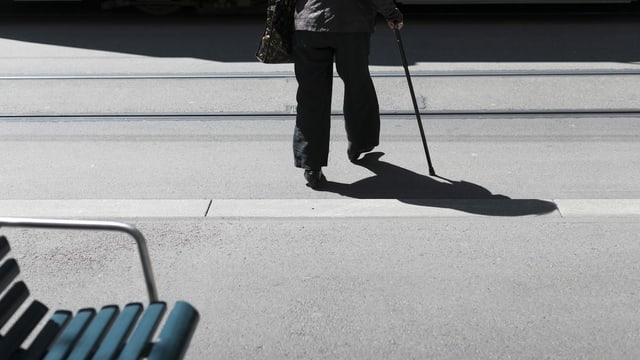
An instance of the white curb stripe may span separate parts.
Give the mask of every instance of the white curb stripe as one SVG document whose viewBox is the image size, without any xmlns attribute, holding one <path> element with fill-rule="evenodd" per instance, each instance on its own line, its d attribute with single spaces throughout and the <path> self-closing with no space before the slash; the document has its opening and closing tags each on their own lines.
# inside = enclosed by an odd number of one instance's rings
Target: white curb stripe
<svg viewBox="0 0 640 360">
<path fill-rule="evenodd" d="M 404 204 L 397 200 L 390 199 L 360 200 L 351 199 L 347 200 L 307 199 L 279 199 L 277 200 L 218 200 L 213 202 L 209 213 L 209 217 L 273 217 L 277 218 L 288 217 L 373 217 L 390 216 L 394 217 L 413 216 L 464 216 L 464 213 L 452 209 L 414 206 Z"/>
<path fill-rule="evenodd" d="M 431 200 L 427 199 L 411 200 L 383 199 L 177 199 L 143 199 L 137 200 L 85 199 L 69 200 L 0 200 L 0 216 L 15 217 L 92 218 L 141 218 L 200 217 L 219 218 L 227 217 L 256 218 L 336 218 L 379 217 L 442 217 L 487 216 L 512 217 L 519 216 L 548 216 L 568 218 L 590 216 L 609 216 L 613 217 L 628 216 L 640 216 L 640 199 L 577 199 L 531 200 L 510 199 L 506 200 L 472 199 Z"/>
<path fill-rule="evenodd" d="M 557 205 L 563 217 L 584 216 L 640 216 L 640 199 L 558 199 L 554 201 Z"/>
<path fill-rule="evenodd" d="M 450 217 L 479 215 L 514 216 L 551 214 L 556 211 L 553 203 L 536 200 L 484 200 L 480 199 L 458 200 L 432 200 L 418 199 L 414 200 L 380 199 L 276 199 L 272 200 L 213 200 L 208 217 L 272 217 L 276 218 L 295 217 L 323 217 L 338 218 L 361 217 Z"/>
<path fill-rule="evenodd" d="M 122 200 L 100 199 L 81 199 L 79 200 L 0 200 L 0 216 L 25 217 L 82 218 L 139 217 L 203 217 L 209 205 L 210 200 Z"/>
</svg>

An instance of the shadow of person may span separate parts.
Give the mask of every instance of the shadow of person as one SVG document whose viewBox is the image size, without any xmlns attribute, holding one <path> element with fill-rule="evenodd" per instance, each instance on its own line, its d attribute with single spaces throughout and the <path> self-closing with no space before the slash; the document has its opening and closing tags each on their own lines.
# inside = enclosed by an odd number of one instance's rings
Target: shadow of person
<svg viewBox="0 0 640 360">
<path fill-rule="evenodd" d="M 373 152 L 366 155 L 360 160 L 355 163 L 372 171 L 375 175 L 350 184 L 328 181 L 320 191 L 331 192 L 354 198 L 369 199 L 396 199 L 405 203 L 420 206 L 447 208 L 474 214 L 497 216 L 518 216 L 547 214 L 558 209 L 553 202 L 535 199 L 512 199 L 506 196 L 493 194 L 487 189 L 479 185 L 465 181 L 453 181 L 439 176 L 431 177 L 425 176 L 395 165 L 379 160 L 385 154 L 381 152 Z"/>
</svg>

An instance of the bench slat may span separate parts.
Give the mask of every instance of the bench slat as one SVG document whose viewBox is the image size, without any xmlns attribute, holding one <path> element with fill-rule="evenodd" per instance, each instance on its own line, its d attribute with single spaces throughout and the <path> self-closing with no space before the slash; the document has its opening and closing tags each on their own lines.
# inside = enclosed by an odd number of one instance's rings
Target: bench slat
<svg viewBox="0 0 640 360">
<path fill-rule="evenodd" d="M 86 329 L 81 337 L 76 344 L 68 359 L 88 359 L 91 354 L 98 346 L 100 341 L 105 333 L 110 328 L 111 324 L 119 312 L 119 308 L 113 305 L 109 305 L 102 308 L 95 317 Z"/>
<path fill-rule="evenodd" d="M 93 358 L 97 360 L 112 360 L 117 356 L 119 351 L 126 340 L 143 310 L 142 304 L 138 303 L 133 303 L 126 305 L 111 327 L 109 331 L 104 338 Z"/>
<path fill-rule="evenodd" d="M 0 266 L 0 293 L 5 290 L 18 275 L 19 273 L 19 267 L 17 263 L 14 259 L 10 259 Z"/>
<path fill-rule="evenodd" d="M 9 253 L 10 249 L 10 247 L 7 238 L 4 236 L 0 236 L 0 260 L 1 260 Z"/>
<path fill-rule="evenodd" d="M 189 304 L 183 301 L 178 301 L 170 314 L 159 336 L 158 340 L 153 346 L 148 358 L 150 360 L 169 360 L 182 359 L 186 352 L 200 317 L 196 309 Z"/>
<path fill-rule="evenodd" d="M 66 357 L 72 349 L 78 339 L 95 314 L 95 309 L 82 309 L 76 314 L 53 345 L 44 360 L 52 360 L 65 359 Z"/>
<path fill-rule="evenodd" d="M 119 357 L 119 360 L 138 359 L 144 356 L 144 352 L 150 340 L 158 326 L 166 308 L 166 303 L 162 302 L 156 302 L 150 304 L 147 308 L 137 326 L 121 353 Z"/>
<path fill-rule="evenodd" d="M 41 319 L 46 315 L 48 308 L 38 301 L 33 301 L 26 310 L 13 325 L 4 337 L 0 341 L 0 353 L 4 357 L 10 358 L 13 354 L 19 350 L 22 343 L 28 336 L 31 332 L 38 324 Z"/>
<path fill-rule="evenodd" d="M 72 316 L 71 311 L 60 310 L 55 312 L 42 329 L 26 351 L 20 356 L 20 360 L 40 360 L 46 352 L 49 346 L 56 338 Z"/>
<path fill-rule="evenodd" d="M 11 288 L 4 296 L 0 301 L 0 328 L 2 328 L 26 299 L 29 295 L 29 291 L 23 281 L 21 281 L 14 284 Z"/>
</svg>

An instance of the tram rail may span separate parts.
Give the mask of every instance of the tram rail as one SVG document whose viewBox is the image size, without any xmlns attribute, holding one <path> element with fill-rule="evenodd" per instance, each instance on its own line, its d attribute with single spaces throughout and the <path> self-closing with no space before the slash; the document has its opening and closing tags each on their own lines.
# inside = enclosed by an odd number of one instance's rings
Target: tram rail
<svg viewBox="0 0 640 360">
<path fill-rule="evenodd" d="M 46 141 L 51 142 L 67 141 L 72 142 L 114 141 L 181 142 L 234 142 L 239 141 L 290 142 L 293 118 L 291 114 L 254 114 L 250 115 L 234 114 L 170 114 L 138 115 L 80 116 L 74 115 L 0 118 L 0 142 Z M 507 142 L 536 142 L 549 143 L 587 142 L 598 143 L 609 141 L 619 143 L 638 143 L 637 131 L 628 131 L 619 129 L 634 129 L 640 114 L 610 114 L 594 113 L 567 117 L 546 115 L 542 117 L 532 115 L 512 117 L 500 116 L 437 116 L 425 117 L 425 130 L 429 140 L 435 142 L 475 142 L 484 143 Z M 387 124 L 383 132 L 385 143 L 402 142 L 418 142 L 415 116 L 383 116 L 382 121 Z M 593 123 L 611 122 L 612 127 L 596 131 L 592 131 Z M 332 137 L 334 141 L 346 141 L 346 135 L 338 130 Z M 251 128 L 259 126 L 270 130 L 246 133 L 249 123 Z M 101 128 L 110 130 L 96 132 L 95 123 L 101 123 Z M 334 121 L 341 121 L 341 117 L 335 116 Z M 568 124 L 582 124 L 575 128 Z M 57 131 L 50 132 L 53 125 Z M 559 123 L 566 126 L 557 128 Z M 548 124 L 542 126 L 533 123 Z M 549 126 L 556 127 L 552 131 Z"/>
<path fill-rule="evenodd" d="M 49 114 L 27 115 L 0 115 L 0 122 L 9 121 L 84 121 L 88 122 L 99 121 L 172 121 L 178 120 L 183 121 L 216 121 L 237 120 L 241 121 L 254 120 L 293 120 L 297 114 L 286 112 L 237 112 L 231 113 L 213 112 L 211 113 L 164 113 L 142 114 L 123 113 L 111 114 Z M 525 110 L 503 111 L 420 111 L 422 118 L 447 118 L 466 119 L 489 118 L 597 118 L 640 117 L 640 108 L 635 109 L 575 109 Z M 403 111 L 381 111 L 380 115 L 387 120 L 406 120 L 415 121 L 415 113 Z M 331 116 L 337 118 L 342 116 L 342 112 L 333 112 Z"/>
<path fill-rule="evenodd" d="M 165 79 L 169 80 L 190 79 L 282 79 L 295 78 L 295 74 L 291 72 L 279 72 L 259 73 L 237 72 L 235 73 L 187 73 L 183 74 L 169 73 L 145 74 L 56 74 L 14 75 L 0 75 L 0 80 L 118 80 Z M 636 69 L 581 69 L 559 70 L 474 70 L 452 71 L 431 71 L 423 70 L 411 72 L 412 78 L 443 77 L 504 77 L 557 76 L 635 76 L 640 75 L 640 67 Z M 406 76 L 402 71 L 389 71 L 387 72 L 372 72 L 371 77 L 376 78 L 402 78 Z M 333 77 L 339 77 L 335 73 Z"/>
</svg>

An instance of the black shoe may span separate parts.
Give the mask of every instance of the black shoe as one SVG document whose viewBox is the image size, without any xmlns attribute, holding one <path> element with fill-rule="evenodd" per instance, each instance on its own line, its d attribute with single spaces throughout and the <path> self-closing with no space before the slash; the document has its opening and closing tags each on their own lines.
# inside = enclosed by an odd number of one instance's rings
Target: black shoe
<svg viewBox="0 0 640 360">
<path fill-rule="evenodd" d="M 367 147 L 368 148 L 354 149 L 350 144 L 348 150 L 347 148 L 347 153 L 348 157 L 351 162 L 356 162 L 363 153 L 369 152 L 373 150 L 375 146 Z"/>
<path fill-rule="evenodd" d="M 312 189 L 316 189 L 322 186 L 327 181 L 321 170 L 305 170 L 304 175 L 304 176 L 307 181 L 307 186 L 311 187 Z"/>
</svg>

